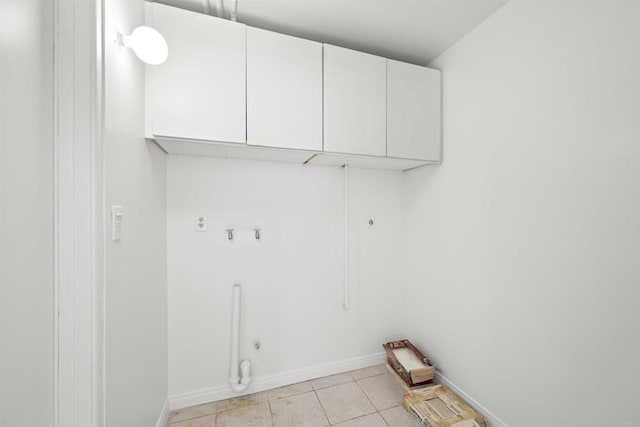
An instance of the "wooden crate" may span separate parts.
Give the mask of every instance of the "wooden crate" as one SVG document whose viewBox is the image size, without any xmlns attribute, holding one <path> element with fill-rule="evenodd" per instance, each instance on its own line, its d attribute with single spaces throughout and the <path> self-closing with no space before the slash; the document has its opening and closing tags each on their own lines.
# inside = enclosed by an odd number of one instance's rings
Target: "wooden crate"
<svg viewBox="0 0 640 427">
<path fill-rule="evenodd" d="M 396 375 L 396 378 L 400 378 L 409 388 L 417 386 L 426 385 L 431 383 L 435 374 L 435 370 L 430 364 L 427 358 L 408 340 L 401 340 L 387 343 L 383 345 L 387 355 L 387 363 Z M 401 351 L 406 353 L 413 360 L 399 360 L 399 355 Z"/>
<path fill-rule="evenodd" d="M 460 398 L 443 385 L 438 384 L 422 388 L 413 390 L 406 392 L 403 401 L 403 405 L 407 411 L 417 418 L 423 427 L 487 427 L 485 419 Z"/>
</svg>

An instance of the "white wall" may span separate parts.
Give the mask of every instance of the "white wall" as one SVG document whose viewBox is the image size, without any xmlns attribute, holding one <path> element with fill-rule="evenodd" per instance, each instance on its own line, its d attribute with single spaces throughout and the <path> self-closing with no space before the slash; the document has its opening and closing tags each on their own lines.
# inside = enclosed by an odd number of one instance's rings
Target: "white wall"
<svg viewBox="0 0 640 427">
<path fill-rule="evenodd" d="M 106 208 L 116 205 L 123 206 L 125 215 L 122 240 L 117 242 L 111 241 L 110 229 L 106 229 L 106 328 L 105 332 L 106 362 L 106 419 L 108 427 L 133 426 L 147 427 L 155 426 L 167 397 L 167 317 L 166 258 L 166 156 L 157 146 L 144 140 L 144 66 L 131 51 L 113 44 L 116 30 L 128 35 L 136 26 L 144 24 L 143 1 L 111 0 L 105 3 L 105 55 L 104 124 Z"/>
<path fill-rule="evenodd" d="M 53 6 L 48 1 L 30 0 L 3 0 L 0 5 L 0 425 L 4 427 L 43 427 L 53 425 L 54 401 L 54 307 L 53 187 Z"/>
<path fill-rule="evenodd" d="M 627 422 L 640 423 L 638 384 L 640 380 L 640 286 L 640 192 L 640 2 L 512 1 L 438 59 L 434 65 L 444 72 L 444 164 L 439 168 L 422 168 L 407 174 L 405 183 L 408 291 L 413 297 L 407 319 L 416 319 L 415 311 L 427 302 L 419 323 L 407 321 L 412 339 L 432 357 L 443 374 L 512 426 L 620 426 Z"/>
<path fill-rule="evenodd" d="M 343 268 L 344 238 L 343 169 L 339 168 L 238 160 L 169 156 L 168 174 L 169 350 L 169 391 L 174 407 L 225 397 L 231 393 L 228 386 L 231 286 L 237 282 L 242 284 L 244 296 L 243 330 L 241 355 L 252 358 L 256 382 L 247 392 L 301 379 L 319 370 L 343 370 L 346 365 L 318 368 L 326 364 L 381 353 L 381 343 L 398 336 L 398 289 L 401 280 L 402 200 L 402 173 L 350 169 L 351 280 L 352 291 L 350 311 L 343 310 Z M 250 231 L 239 231 L 233 244 L 227 240 L 225 229 L 230 225 L 260 226 L 264 236 L 258 244 Z M 208 233 L 194 233 L 194 221 L 200 215 L 208 215 Z M 251 345 L 256 337 L 263 343 L 259 352 Z M 375 220 L 374 228 L 368 228 L 367 221 L 371 213 Z M 380 357 L 354 363 L 379 363 Z"/>
</svg>

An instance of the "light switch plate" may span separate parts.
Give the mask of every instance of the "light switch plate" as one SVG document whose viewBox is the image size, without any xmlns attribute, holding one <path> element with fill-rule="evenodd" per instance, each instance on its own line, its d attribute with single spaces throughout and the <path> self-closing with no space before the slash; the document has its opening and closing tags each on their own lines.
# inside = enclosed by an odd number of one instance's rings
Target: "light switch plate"
<svg viewBox="0 0 640 427">
<path fill-rule="evenodd" d="M 121 240 L 124 218 L 124 212 L 122 207 L 114 205 L 111 208 L 112 237 L 112 241 L 117 241 Z"/>
</svg>

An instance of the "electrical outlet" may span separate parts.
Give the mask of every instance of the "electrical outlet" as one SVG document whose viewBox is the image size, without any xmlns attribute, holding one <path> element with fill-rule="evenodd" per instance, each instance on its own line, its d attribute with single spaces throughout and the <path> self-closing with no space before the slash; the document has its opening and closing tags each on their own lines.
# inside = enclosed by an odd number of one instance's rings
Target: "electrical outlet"
<svg viewBox="0 0 640 427">
<path fill-rule="evenodd" d="M 195 219 L 194 224 L 194 231 L 199 232 L 206 232 L 208 227 L 208 219 L 206 215 L 200 215 Z"/>
</svg>

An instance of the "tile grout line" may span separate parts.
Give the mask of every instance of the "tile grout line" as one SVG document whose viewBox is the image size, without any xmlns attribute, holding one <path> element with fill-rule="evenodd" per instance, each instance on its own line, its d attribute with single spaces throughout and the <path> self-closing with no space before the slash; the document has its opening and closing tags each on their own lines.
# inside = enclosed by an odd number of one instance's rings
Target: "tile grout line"
<svg viewBox="0 0 640 427">
<path fill-rule="evenodd" d="M 365 396 L 369 402 L 376 412 L 379 412 L 377 407 L 375 405 L 371 400 L 367 394 L 357 381 L 354 381 L 358 387 Z M 366 378 L 370 378 L 372 377 L 368 377 Z M 364 377 L 363 379 L 365 379 Z"/>
<path fill-rule="evenodd" d="M 311 390 L 299 392 L 294 392 L 293 394 L 281 397 L 277 397 L 272 399 L 269 399 L 267 394 L 267 398 L 269 402 L 276 400 L 286 399 L 291 397 L 296 396 L 314 391 L 313 387 L 310 383 L 311 387 Z M 273 390 L 277 390 L 278 388 L 274 389 L 265 391 L 268 392 Z M 291 385 L 301 384 L 299 383 L 295 383 Z M 286 387 L 288 386 L 283 386 Z"/>
<path fill-rule="evenodd" d="M 212 412 L 214 413 L 210 413 L 196 416 L 183 419 L 167 423 L 167 427 L 171 427 L 171 425 L 172 425 L 189 421 L 200 418 L 202 418 L 214 415 L 217 417 L 218 412 Z"/>
<path fill-rule="evenodd" d="M 329 426 L 331 426 L 332 425 L 327 413 L 323 405 L 322 404 L 321 400 L 320 400 L 316 390 L 313 390 L 313 392 L 321 408 Z"/>
<path fill-rule="evenodd" d="M 310 390 L 292 394 L 287 396 L 279 397 L 281 398 L 268 399 L 270 409 L 272 418 L 272 425 L 275 425 L 273 419 L 273 410 L 270 404 L 275 401 L 282 400 L 306 394 L 313 393 L 313 394 L 317 401 L 327 422 L 327 426 L 331 425 L 328 419 L 326 412 L 315 391 L 313 388 Z M 311 383 L 309 382 L 311 386 Z"/>
<path fill-rule="evenodd" d="M 274 425 L 274 417 L 273 410 L 271 406 L 271 400 L 268 399 L 268 394 L 267 397 L 267 403 L 269 408 L 270 416 L 271 426 L 273 427 Z"/>
<path fill-rule="evenodd" d="M 378 411 L 378 413 L 380 417 L 387 426 L 390 427 L 390 426 L 386 419 L 382 414 L 381 411 Z"/>
<path fill-rule="evenodd" d="M 355 383 L 358 388 L 369 402 L 373 408 L 375 412 L 364 414 L 347 419 L 339 422 L 333 425 L 329 420 L 330 425 L 332 426 L 349 421 L 364 417 L 372 414 L 378 412 L 376 407 L 371 401 L 364 391 L 350 373 L 349 372 L 349 376 L 353 379 L 352 380 L 344 383 L 338 384 L 332 386 L 326 387 L 324 389 L 332 387 L 342 386 L 351 382 Z M 319 398 L 316 394 L 323 410 L 324 412 L 324 408 Z M 377 375 L 361 378 L 363 379 L 372 377 Z M 386 421 L 382 420 L 384 421 L 386 425 Z M 328 420 L 328 414 L 327 417 Z M 326 415 L 326 410 L 325 413 Z"/>
<path fill-rule="evenodd" d="M 340 383 L 317 389 L 313 389 L 313 391 L 318 391 L 325 390 L 325 389 L 338 386 L 350 383 L 351 382 L 356 382 L 352 380 L 351 381 L 343 382 L 345 383 Z"/>
<path fill-rule="evenodd" d="M 339 386 L 346 384 L 350 382 L 355 382 L 352 375 L 349 372 L 348 374 L 352 381 L 348 381 L 343 383 L 336 384 L 321 388 L 317 390 L 314 387 L 314 392 L 322 409 L 329 424 L 329 426 L 332 426 L 357 418 L 357 417 L 346 420 L 341 421 L 337 423 L 332 423 L 322 404 L 322 403 L 317 394 L 317 391 Z M 313 388 L 313 383 L 312 386 Z"/>
</svg>

